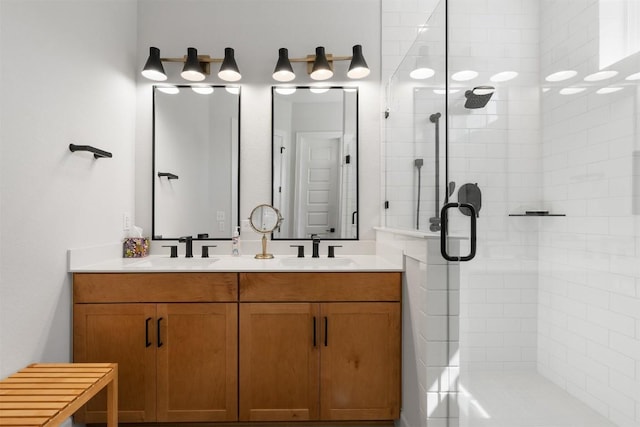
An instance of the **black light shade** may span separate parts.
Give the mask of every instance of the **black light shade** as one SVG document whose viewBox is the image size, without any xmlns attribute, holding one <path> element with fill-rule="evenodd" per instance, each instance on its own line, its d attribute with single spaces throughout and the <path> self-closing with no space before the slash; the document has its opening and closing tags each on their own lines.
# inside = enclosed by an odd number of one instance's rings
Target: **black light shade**
<svg viewBox="0 0 640 427">
<path fill-rule="evenodd" d="M 227 47 L 225 50 L 225 54 L 223 62 L 218 73 L 218 77 L 225 81 L 234 82 L 240 80 L 242 76 L 240 73 L 234 57 L 234 49 Z"/>
<path fill-rule="evenodd" d="M 316 56 L 315 60 L 313 64 L 312 71 L 310 77 L 315 80 L 325 80 L 330 78 L 333 76 L 333 72 L 329 63 L 326 57 L 324 47 L 316 47 Z"/>
<path fill-rule="evenodd" d="M 370 71 L 362 53 L 362 45 L 353 45 L 353 54 L 352 58 L 347 74 L 348 78 L 356 79 L 363 78 L 369 75 Z"/>
<path fill-rule="evenodd" d="M 296 77 L 291 64 L 288 57 L 288 50 L 285 48 L 279 48 L 279 56 L 274 72 L 272 76 L 275 80 L 282 82 L 287 82 L 292 80 Z"/>
<path fill-rule="evenodd" d="M 185 80 L 194 81 L 201 81 L 205 79 L 205 75 L 199 60 L 198 58 L 197 49 L 189 46 L 185 64 L 181 73 L 181 75 Z"/>
<path fill-rule="evenodd" d="M 145 78 L 156 81 L 165 81 L 167 77 L 162 64 L 160 57 L 160 50 L 155 47 L 150 47 L 150 51 L 149 56 L 141 73 Z"/>
</svg>

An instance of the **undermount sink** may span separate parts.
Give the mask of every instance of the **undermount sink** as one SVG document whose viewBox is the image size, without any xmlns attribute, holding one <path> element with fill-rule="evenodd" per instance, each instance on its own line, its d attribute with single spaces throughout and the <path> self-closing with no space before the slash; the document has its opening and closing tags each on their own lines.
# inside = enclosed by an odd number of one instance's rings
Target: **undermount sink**
<svg viewBox="0 0 640 427">
<path fill-rule="evenodd" d="M 158 257 L 156 258 L 148 258 L 128 265 L 127 267 L 132 268 L 165 268 L 188 269 L 204 268 L 219 260 L 216 258 L 190 258 L 180 257 L 176 258 L 166 257 Z"/>
<path fill-rule="evenodd" d="M 354 267 L 356 264 L 352 259 L 343 257 L 330 258 L 326 257 L 318 258 L 307 257 L 303 258 L 293 257 L 285 258 L 279 259 L 279 263 L 283 266 L 287 267 L 310 268 L 323 268 Z"/>
</svg>

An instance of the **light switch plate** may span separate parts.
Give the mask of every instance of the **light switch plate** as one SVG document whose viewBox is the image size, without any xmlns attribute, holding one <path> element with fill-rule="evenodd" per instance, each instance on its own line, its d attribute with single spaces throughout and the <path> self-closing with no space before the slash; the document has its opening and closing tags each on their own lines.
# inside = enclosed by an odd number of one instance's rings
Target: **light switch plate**
<svg viewBox="0 0 640 427">
<path fill-rule="evenodd" d="M 123 215 L 123 231 L 130 231 L 131 227 L 131 218 L 130 213 L 126 212 L 124 212 Z"/>
</svg>

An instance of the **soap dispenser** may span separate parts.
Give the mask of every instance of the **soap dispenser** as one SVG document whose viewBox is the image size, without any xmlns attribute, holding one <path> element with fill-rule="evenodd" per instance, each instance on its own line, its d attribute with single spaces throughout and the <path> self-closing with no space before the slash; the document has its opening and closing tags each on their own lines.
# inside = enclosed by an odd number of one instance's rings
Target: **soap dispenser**
<svg viewBox="0 0 640 427">
<path fill-rule="evenodd" d="M 240 228 L 239 226 L 235 228 L 232 239 L 232 256 L 239 256 L 240 254 Z"/>
</svg>

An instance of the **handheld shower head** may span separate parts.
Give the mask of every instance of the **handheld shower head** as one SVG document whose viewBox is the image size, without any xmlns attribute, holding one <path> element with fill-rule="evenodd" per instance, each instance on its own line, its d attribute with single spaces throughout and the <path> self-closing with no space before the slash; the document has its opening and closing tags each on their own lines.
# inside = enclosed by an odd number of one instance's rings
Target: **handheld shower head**
<svg viewBox="0 0 640 427">
<path fill-rule="evenodd" d="M 421 158 L 416 158 L 414 161 L 414 166 L 418 168 L 419 169 L 423 166 L 424 160 Z"/>
<path fill-rule="evenodd" d="M 429 119 L 432 123 L 436 123 L 440 118 L 442 113 L 438 112 L 433 114 L 429 117 Z"/>
</svg>

